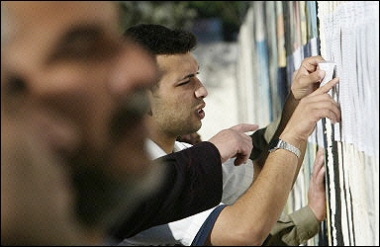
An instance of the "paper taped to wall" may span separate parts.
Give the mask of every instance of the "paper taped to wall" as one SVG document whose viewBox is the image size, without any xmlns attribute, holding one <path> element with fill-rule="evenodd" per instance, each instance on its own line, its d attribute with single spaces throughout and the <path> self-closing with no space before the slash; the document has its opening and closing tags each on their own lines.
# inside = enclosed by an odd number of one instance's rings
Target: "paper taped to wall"
<svg viewBox="0 0 380 247">
<path fill-rule="evenodd" d="M 327 62 L 322 62 L 318 63 L 318 65 L 320 69 L 325 71 L 326 72 L 325 76 L 320 85 L 321 86 L 325 85 L 325 84 L 331 80 L 336 77 L 336 63 L 332 61 L 325 61 Z"/>
</svg>

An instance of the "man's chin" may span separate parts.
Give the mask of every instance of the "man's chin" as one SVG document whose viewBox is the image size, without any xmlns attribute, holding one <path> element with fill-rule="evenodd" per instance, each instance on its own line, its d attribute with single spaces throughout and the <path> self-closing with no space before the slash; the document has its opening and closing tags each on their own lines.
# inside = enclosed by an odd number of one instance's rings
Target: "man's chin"
<svg viewBox="0 0 380 247">
<path fill-rule="evenodd" d="M 135 210 L 146 198 L 157 190 L 160 186 L 163 181 L 165 170 L 165 166 L 157 165 L 151 165 L 152 169 L 150 169 L 145 175 L 138 178 L 134 177 L 135 178 L 126 179 L 126 182 L 120 186 L 120 190 L 116 193 L 114 197 L 115 203 L 112 204 L 112 207 L 105 216 L 103 223 L 106 229 L 108 229 L 119 222 L 119 221 L 128 217 L 132 214 Z"/>
<path fill-rule="evenodd" d="M 139 205 L 148 195 L 154 192 L 156 188 L 160 187 L 165 171 L 165 166 L 156 165 L 152 165 L 145 171 L 144 175 L 135 176 L 131 175 L 127 175 L 123 180 L 117 179 L 113 176 L 107 175 L 102 171 L 96 171 L 96 169 L 84 169 L 75 173 L 74 179 L 74 183 L 78 193 L 77 198 L 76 211 L 80 220 L 86 227 L 93 228 L 93 227 L 107 229 L 119 220 L 127 217 L 133 212 L 135 207 Z"/>
</svg>

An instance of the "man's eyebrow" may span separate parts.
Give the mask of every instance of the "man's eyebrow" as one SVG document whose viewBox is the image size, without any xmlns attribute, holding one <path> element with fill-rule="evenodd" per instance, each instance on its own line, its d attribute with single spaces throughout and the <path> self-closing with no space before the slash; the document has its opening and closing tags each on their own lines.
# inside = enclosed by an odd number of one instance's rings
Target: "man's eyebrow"
<svg viewBox="0 0 380 247">
<path fill-rule="evenodd" d="M 181 80 L 187 79 L 193 77 L 194 77 L 194 76 L 199 74 L 199 71 L 200 67 L 198 66 L 197 72 L 189 74 L 182 78 Z"/>
<path fill-rule="evenodd" d="M 58 42 L 56 46 L 54 47 L 53 52 L 49 57 L 49 61 L 53 60 L 60 54 L 71 48 L 75 48 L 76 46 L 86 42 L 98 40 L 102 35 L 104 31 L 99 25 L 91 24 L 83 24 L 81 25 L 77 25 L 72 27 L 60 37 Z"/>
<path fill-rule="evenodd" d="M 88 25 L 84 24 L 85 25 L 78 25 L 73 28 L 70 29 L 64 36 L 67 41 L 69 41 L 83 36 L 86 37 L 90 36 L 91 37 L 100 35 L 103 32 L 100 26 L 99 25 L 91 24 L 93 25 L 87 24 Z"/>
</svg>

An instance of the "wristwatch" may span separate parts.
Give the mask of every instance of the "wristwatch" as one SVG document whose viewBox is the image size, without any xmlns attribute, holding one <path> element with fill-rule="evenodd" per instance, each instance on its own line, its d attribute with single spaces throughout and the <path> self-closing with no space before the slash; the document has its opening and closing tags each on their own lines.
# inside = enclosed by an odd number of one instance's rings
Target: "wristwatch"
<svg viewBox="0 0 380 247">
<path fill-rule="evenodd" d="M 278 138 L 273 140 L 269 143 L 269 152 L 272 152 L 278 149 L 284 149 L 289 151 L 293 153 L 299 158 L 301 154 L 300 150 L 296 147 Z"/>
</svg>

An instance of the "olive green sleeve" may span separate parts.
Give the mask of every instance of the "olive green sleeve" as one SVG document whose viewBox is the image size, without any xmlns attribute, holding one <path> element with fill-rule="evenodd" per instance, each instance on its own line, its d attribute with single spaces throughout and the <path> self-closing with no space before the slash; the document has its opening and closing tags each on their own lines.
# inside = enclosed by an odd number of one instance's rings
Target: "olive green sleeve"
<svg viewBox="0 0 380 247">
<path fill-rule="evenodd" d="M 281 118 L 277 118 L 276 120 L 272 122 L 268 125 L 267 126 L 256 131 L 251 135 L 252 141 L 254 147 L 251 153 L 250 158 L 251 160 L 255 160 L 259 158 L 262 153 L 272 138 L 277 128 Z"/>
<path fill-rule="evenodd" d="M 265 246 L 297 246 L 305 242 L 316 235 L 319 231 L 320 224 L 311 210 L 308 206 L 306 206 L 290 214 L 286 215 L 282 215 L 273 228 L 270 233 L 270 234 L 263 244 Z"/>
</svg>

